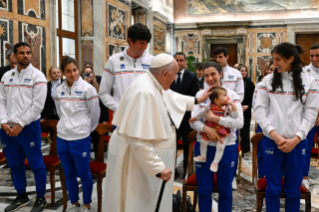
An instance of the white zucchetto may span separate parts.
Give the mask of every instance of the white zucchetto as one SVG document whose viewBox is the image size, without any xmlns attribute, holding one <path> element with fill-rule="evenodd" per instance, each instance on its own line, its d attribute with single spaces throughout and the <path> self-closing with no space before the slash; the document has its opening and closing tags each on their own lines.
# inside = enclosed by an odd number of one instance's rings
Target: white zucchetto
<svg viewBox="0 0 319 212">
<path fill-rule="evenodd" d="M 160 68 L 170 64 L 174 59 L 175 58 L 170 55 L 165 53 L 161 53 L 161 54 L 156 55 L 151 62 L 150 67 L 151 68 Z"/>
</svg>

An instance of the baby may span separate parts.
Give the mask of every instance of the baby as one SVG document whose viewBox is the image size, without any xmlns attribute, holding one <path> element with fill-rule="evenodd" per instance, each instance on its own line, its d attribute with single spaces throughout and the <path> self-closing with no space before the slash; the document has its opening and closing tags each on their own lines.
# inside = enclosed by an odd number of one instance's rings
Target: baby
<svg viewBox="0 0 319 212">
<path fill-rule="evenodd" d="M 236 105 L 233 102 L 227 95 L 227 90 L 221 87 L 215 87 L 211 89 L 212 94 L 209 96 L 211 103 L 206 105 L 204 110 L 200 112 L 197 116 L 193 117 L 189 120 L 189 124 L 204 117 L 207 112 L 211 110 L 215 116 L 222 117 L 228 115 L 231 110 L 231 116 L 235 118 L 238 116 L 237 109 Z M 200 155 L 199 155 L 193 159 L 197 162 L 206 162 L 207 147 L 210 140 L 205 132 L 199 132 L 202 137 L 200 141 Z M 216 152 L 213 162 L 210 167 L 210 171 L 217 172 L 218 168 L 218 164 L 222 157 L 225 146 L 225 141 L 223 144 L 217 141 Z M 205 125 L 216 129 L 218 134 L 222 139 L 227 137 L 230 132 L 230 128 L 226 128 L 214 122 L 209 121 L 205 121 Z"/>
</svg>

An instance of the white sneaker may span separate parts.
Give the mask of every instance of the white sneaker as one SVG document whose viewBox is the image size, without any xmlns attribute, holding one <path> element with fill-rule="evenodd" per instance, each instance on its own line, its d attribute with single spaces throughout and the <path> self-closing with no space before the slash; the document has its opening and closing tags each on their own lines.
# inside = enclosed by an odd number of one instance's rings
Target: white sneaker
<svg viewBox="0 0 319 212">
<path fill-rule="evenodd" d="M 72 205 L 68 210 L 67 208 L 66 212 L 79 212 L 80 208 L 80 205 Z"/>
<path fill-rule="evenodd" d="M 309 180 L 305 179 L 303 179 L 302 182 L 302 183 L 309 191 Z"/>
<path fill-rule="evenodd" d="M 78 212 L 91 212 L 89 211 L 91 210 L 86 207 L 82 206 L 79 210 Z"/>
<path fill-rule="evenodd" d="M 237 190 L 237 179 L 238 178 L 234 177 L 232 183 L 232 188 L 233 190 Z"/>
</svg>

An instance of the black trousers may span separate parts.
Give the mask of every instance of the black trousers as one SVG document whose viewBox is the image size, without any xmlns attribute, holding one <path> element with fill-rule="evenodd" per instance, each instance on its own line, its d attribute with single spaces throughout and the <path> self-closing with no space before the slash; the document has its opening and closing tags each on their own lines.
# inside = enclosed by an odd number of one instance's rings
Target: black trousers
<svg viewBox="0 0 319 212">
<path fill-rule="evenodd" d="M 250 130 L 251 114 L 251 110 L 249 109 L 245 111 L 244 112 L 244 125 L 242 129 L 240 130 L 241 144 L 242 153 L 246 153 L 250 151 L 250 142 L 251 144 L 250 137 Z"/>
<path fill-rule="evenodd" d="M 180 137 L 182 137 L 183 145 L 183 153 L 184 159 L 183 163 L 184 175 L 185 177 L 187 167 L 188 165 L 189 147 L 190 141 L 188 140 L 188 136 L 191 131 L 192 133 L 192 129 L 189 127 L 180 127 L 177 131 L 177 136 L 176 141 L 178 145 L 179 136 Z"/>
</svg>

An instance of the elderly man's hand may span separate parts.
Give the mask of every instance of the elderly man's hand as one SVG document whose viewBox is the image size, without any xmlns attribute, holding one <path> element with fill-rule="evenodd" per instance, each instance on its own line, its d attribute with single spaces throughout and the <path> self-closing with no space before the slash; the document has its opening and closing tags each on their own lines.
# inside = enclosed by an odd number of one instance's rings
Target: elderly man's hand
<svg viewBox="0 0 319 212">
<path fill-rule="evenodd" d="M 209 91 L 214 87 L 212 85 L 211 87 L 205 90 L 203 94 L 199 97 L 197 99 L 198 104 L 203 102 L 213 93 Z"/>
<path fill-rule="evenodd" d="M 167 182 L 171 179 L 171 177 L 172 173 L 170 169 L 166 167 L 161 173 L 160 171 L 161 176 L 159 178 Z"/>
</svg>

